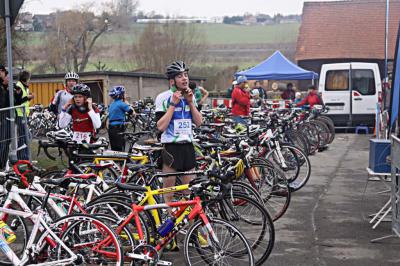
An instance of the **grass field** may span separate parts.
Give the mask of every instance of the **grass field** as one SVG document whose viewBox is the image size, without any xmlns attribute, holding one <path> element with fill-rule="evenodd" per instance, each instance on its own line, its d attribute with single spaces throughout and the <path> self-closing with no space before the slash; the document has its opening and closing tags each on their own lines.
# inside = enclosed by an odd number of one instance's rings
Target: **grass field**
<svg viewBox="0 0 400 266">
<path fill-rule="evenodd" d="M 300 25 L 299 23 L 291 23 L 293 24 L 261 25 L 244 26 L 240 25 L 216 24 L 196 24 L 195 26 L 199 29 L 204 32 L 206 39 L 209 45 L 220 44 L 254 44 L 265 43 L 269 44 L 284 43 L 289 43 L 296 42 Z M 131 29 L 125 32 L 110 31 L 101 36 L 98 42 L 101 46 L 125 44 L 133 44 L 138 38 L 146 25 L 142 24 L 135 24 Z M 43 33 L 33 32 L 29 34 L 29 43 L 34 46 L 39 46 L 43 44 L 45 39 L 45 35 L 50 33 Z"/>
</svg>

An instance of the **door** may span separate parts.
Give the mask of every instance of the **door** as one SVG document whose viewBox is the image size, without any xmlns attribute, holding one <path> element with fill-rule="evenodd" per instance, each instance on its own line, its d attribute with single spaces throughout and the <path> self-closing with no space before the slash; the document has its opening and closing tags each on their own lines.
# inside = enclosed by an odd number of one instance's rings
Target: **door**
<svg viewBox="0 0 400 266">
<path fill-rule="evenodd" d="M 352 68 L 351 72 L 352 80 L 352 113 L 356 115 L 359 114 L 375 114 L 376 106 L 377 101 L 378 103 L 378 95 L 376 87 L 375 77 L 373 69 L 366 69 Z"/>
<path fill-rule="evenodd" d="M 329 107 L 329 114 L 339 115 L 342 114 L 349 114 L 350 110 L 350 100 L 349 77 L 349 68 L 345 68 L 341 69 L 335 69 L 327 70 L 325 74 L 326 76 L 325 80 L 324 89 L 322 95 L 324 103 Z"/>
</svg>

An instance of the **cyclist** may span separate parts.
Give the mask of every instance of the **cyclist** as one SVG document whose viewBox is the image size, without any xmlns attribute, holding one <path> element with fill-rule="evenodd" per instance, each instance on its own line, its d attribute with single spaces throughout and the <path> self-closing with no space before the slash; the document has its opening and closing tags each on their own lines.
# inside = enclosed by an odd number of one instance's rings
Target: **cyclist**
<svg viewBox="0 0 400 266">
<path fill-rule="evenodd" d="M 319 105 L 323 104 L 321 97 L 319 96 L 316 88 L 314 85 L 310 85 L 308 88 L 308 95 L 295 105 L 297 107 L 303 106 L 305 105 L 309 105 L 309 108 L 312 109 L 314 105 Z"/>
<path fill-rule="evenodd" d="M 108 95 L 114 99 L 113 103 L 109 107 L 108 113 L 109 125 L 109 130 L 108 130 L 111 149 L 117 151 L 125 151 L 125 142 L 123 136 L 119 133 L 123 133 L 125 130 L 125 117 L 127 113 L 129 115 L 134 114 L 134 110 L 130 106 L 129 104 L 125 102 L 125 88 L 122 86 L 114 86 L 110 91 Z"/>
<path fill-rule="evenodd" d="M 196 82 L 192 81 L 190 81 L 189 84 L 190 89 L 192 90 L 196 100 L 197 106 L 199 111 L 201 110 L 203 105 L 205 101 L 208 97 L 209 96 L 209 92 L 207 90 L 200 86 L 197 86 Z"/>
<path fill-rule="evenodd" d="M 247 79 L 245 76 L 239 76 L 236 81 L 236 84 L 233 90 L 232 95 L 232 118 L 235 122 L 243 124 L 246 124 L 246 122 L 243 118 L 243 116 L 247 116 L 246 117 L 250 115 L 250 94 L 247 88 L 248 88 Z"/>
<path fill-rule="evenodd" d="M 50 105 L 50 110 L 54 112 L 56 114 L 61 114 L 61 113 L 63 106 L 67 104 L 73 97 L 71 93 L 72 88 L 79 82 L 79 76 L 77 73 L 73 72 L 67 72 L 64 78 L 65 82 L 65 86 L 64 89 L 57 91 Z"/>
<path fill-rule="evenodd" d="M 86 85 L 81 83 L 78 83 L 73 87 L 71 92 L 74 97 L 63 106 L 62 111 L 59 118 L 59 126 L 63 128 L 67 127 L 70 123 L 72 121 L 73 140 L 77 141 L 79 143 L 85 142 L 88 143 L 92 142 L 96 135 L 96 129 L 100 128 L 101 124 L 100 116 L 97 107 L 94 106 L 92 101 L 90 88 Z"/>
<path fill-rule="evenodd" d="M 166 75 L 169 81 L 169 90 L 158 95 L 155 101 L 156 111 L 157 128 L 162 132 L 161 141 L 164 145 L 164 149 L 162 153 L 163 166 L 162 169 L 164 173 L 180 171 L 189 171 L 194 169 L 196 164 L 194 148 L 192 142 L 193 138 L 192 123 L 199 127 L 202 122 L 202 116 L 197 108 L 195 99 L 192 91 L 189 87 L 189 78 L 188 73 L 189 69 L 183 61 L 175 61 L 166 67 Z M 174 186 L 177 177 L 164 178 L 163 184 L 164 188 Z M 184 176 L 181 183 L 186 184 L 190 182 L 192 176 Z M 172 200 L 173 195 L 170 193 L 163 196 L 167 203 Z"/>
</svg>

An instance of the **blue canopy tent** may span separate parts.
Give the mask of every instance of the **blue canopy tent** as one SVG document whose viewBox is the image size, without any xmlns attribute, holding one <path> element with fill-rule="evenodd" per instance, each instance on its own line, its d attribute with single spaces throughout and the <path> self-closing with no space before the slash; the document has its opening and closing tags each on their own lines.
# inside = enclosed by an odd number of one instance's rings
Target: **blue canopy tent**
<svg viewBox="0 0 400 266">
<path fill-rule="evenodd" d="M 236 77 L 241 76 L 245 76 L 250 80 L 313 80 L 318 78 L 318 74 L 314 72 L 305 70 L 296 65 L 287 59 L 280 51 L 277 51 L 267 59 L 261 63 L 247 70 L 241 71 L 235 74 Z"/>
</svg>

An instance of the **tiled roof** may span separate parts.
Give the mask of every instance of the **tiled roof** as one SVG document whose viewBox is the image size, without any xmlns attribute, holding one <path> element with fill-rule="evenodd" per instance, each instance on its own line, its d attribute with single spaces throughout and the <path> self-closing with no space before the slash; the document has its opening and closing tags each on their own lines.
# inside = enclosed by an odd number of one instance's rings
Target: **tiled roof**
<svg viewBox="0 0 400 266">
<path fill-rule="evenodd" d="M 351 1 L 319 2 L 304 2 L 302 22 L 297 43 L 296 54 L 296 60 L 325 59 L 338 59 L 342 58 L 351 59 L 384 59 L 386 0 L 355 0 Z M 388 50 L 388 58 L 393 60 L 400 17 L 400 0 L 390 0 L 390 4 Z"/>
</svg>

